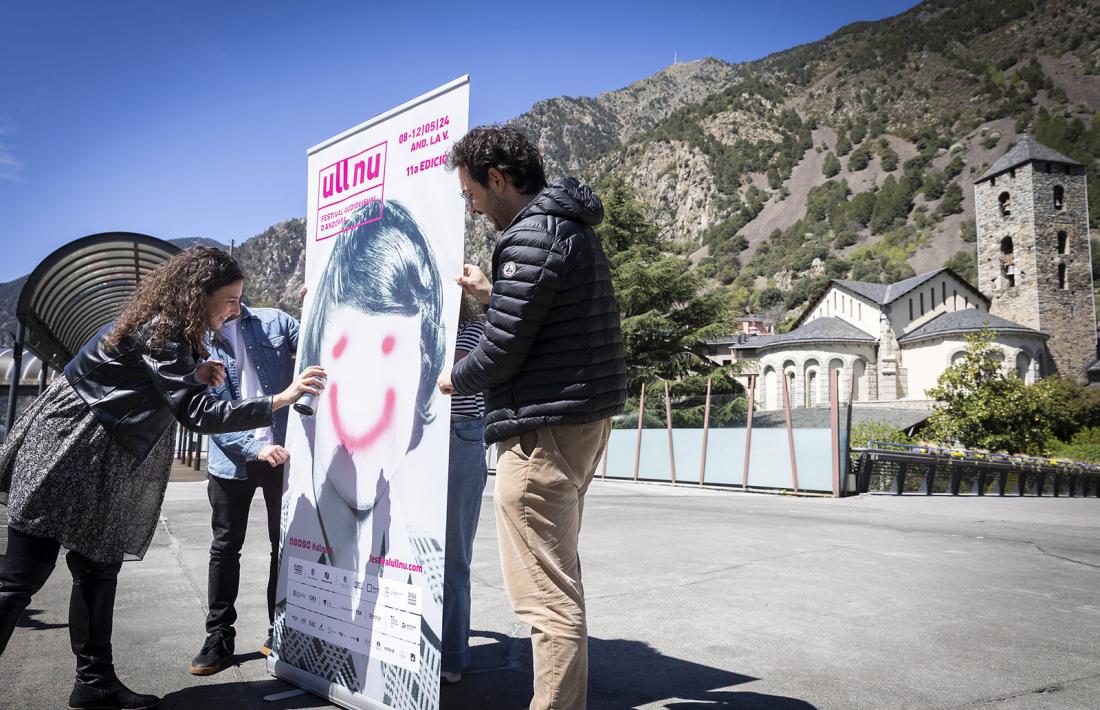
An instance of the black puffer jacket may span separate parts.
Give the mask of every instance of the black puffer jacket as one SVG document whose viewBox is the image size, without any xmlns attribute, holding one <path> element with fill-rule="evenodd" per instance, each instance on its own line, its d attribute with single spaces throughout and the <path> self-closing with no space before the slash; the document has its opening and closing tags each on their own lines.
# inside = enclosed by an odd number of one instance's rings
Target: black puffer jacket
<svg viewBox="0 0 1100 710">
<path fill-rule="evenodd" d="M 484 335 L 478 346 L 452 369 L 452 385 L 462 395 L 486 391 L 486 441 L 494 442 L 547 425 L 589 423 L 620 413 L 625 401 L 625 365 L 619 308 L 613 292 L 607 259 L 592 228 L 602 220 L 604 210 L 597 196 L 588 188 L 570 177 L 541 191 L 499 237 L 493 255 L 494 282 Z"/>
</svg>

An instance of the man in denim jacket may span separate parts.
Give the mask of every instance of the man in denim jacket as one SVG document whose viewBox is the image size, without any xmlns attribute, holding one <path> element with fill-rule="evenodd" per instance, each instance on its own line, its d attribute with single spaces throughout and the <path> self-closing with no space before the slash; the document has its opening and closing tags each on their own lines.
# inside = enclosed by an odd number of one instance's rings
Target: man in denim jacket
<svg viewBox="0 0 1100 710">
<path fill-rule="evenodd" d="M 244 542 L 250 506 L 256 489 L 262 490 L 266 506 L 271 555 L 267 592 L 269 629 L 273 616 L 277 580 L 281 504 L 284 464 L 289 455 L 284 446 L 288 418 L 287 409 L 275 412 L 272 427 L 228 434 L 212 435 L 208 463 L 208 495 L 212 508 L 213 539 L 210 552 L 208 592 L 209 610 L 206 622 L 208 638 L 188 669 L 195 675 L 209 675 L 222 669 L 233 658 L 236 612 L 234 605 L 238 592 L 240 573 L 240 551 Z M 299 329 L 299 323 L 287 313 L 273 308 L 248 308 L 242 304 L 239 317 L 226 323 L 213 338 L 210 359 L 222 361 L 226 365 L 227 379 L 215 392 L 220 399 L 231 400 L 277 393 L 286 388 L 293 379 Z M 260 652 L 270 654 L 270 631 Z"/>
</svg>

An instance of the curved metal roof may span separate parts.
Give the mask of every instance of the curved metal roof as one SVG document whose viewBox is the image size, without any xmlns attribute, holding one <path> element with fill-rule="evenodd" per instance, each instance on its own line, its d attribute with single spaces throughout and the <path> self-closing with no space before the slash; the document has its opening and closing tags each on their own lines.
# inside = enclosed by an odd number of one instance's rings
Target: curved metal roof
<svg viewBox="0 0 1100 710">
<path fill-rule="evenodd" d="M 35 355 L 27 353 L 23 356 L 21 364 L 20 383 L 27 385 L 36 383 L 41 372 L 42 363 Z M 13 351 L 10 347 L 0 350 L 0 384 L 9 385 L 14 366 Z M 56 376 L 57 370 L 51 370 L 47 381 L 51 381 Z"/>
<path fill-rule="evenodd" d="M 22 288 L 16 311 L 17 319 L 25 327 L 24 345 L 54 369 L 61 369 L 97 330 L 116 316 L 143 277 L 180 250 L 175 245 L 148 235 L 126 232 L 106 232 L 77 239 L 54 251 L 39 264 Z"/>
</svg>

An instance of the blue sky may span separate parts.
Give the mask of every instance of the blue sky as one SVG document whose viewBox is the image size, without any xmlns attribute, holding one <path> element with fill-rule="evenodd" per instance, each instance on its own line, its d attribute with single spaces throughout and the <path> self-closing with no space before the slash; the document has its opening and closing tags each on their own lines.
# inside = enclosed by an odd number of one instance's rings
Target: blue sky
<svg viewBox="0 0 1100 710">
<path fill-rule="evenodd" d="M 414 2 L 207 2 L 202 0 L 42 1 L 0 0 L 0 236 L 4 249 L 0 265 L 0 283 L 25 275 L 52 250 L 79 236 L 110 230 L 137 231 L 164 238 L 201 236 L 240 242 L 278 221 L 305 214 L 305 149 L 386 109 L 463 74 L 471 74 L 471 125 L 511 119 L 539 100 L 562 95 L 589 96 L 623 87 L 672 63 L 711 56 L 732 62 L 746 61 L 822 37 L 848 23 L 891 16 L 915 4 L 913 0 L 817 0 L 546 3 Z"/>
</svg>

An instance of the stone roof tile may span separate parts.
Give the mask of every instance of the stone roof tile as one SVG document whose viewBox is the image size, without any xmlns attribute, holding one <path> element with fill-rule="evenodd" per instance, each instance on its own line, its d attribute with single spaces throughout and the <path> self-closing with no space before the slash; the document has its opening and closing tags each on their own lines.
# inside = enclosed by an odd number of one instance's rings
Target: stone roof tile
<svg viewBox="0 0 1100 710">
<path fill-rule="evenodd" d="M 1020 165 L 1034 161 L 1046 161 L 1081 167 L 1080 163 L 1040 143 L 1029 135 L 1024 135 L 1010 150 L 994 163 L 992 167 L 974 183 L 979 183 Z"/>
<path fill-rule="evenodd" d="M 1026 334 L 1046 338 L 1047 336 L 1039 331 L 990 314 L 975 308 L 968 308 L 961 310 L 942 314 L 897 339 L 899 343 L 906 343 L 954 334 L 962 334 L 979 331 L 987 325 L 999 334 L 1008 333 Z"/>
</svg>

